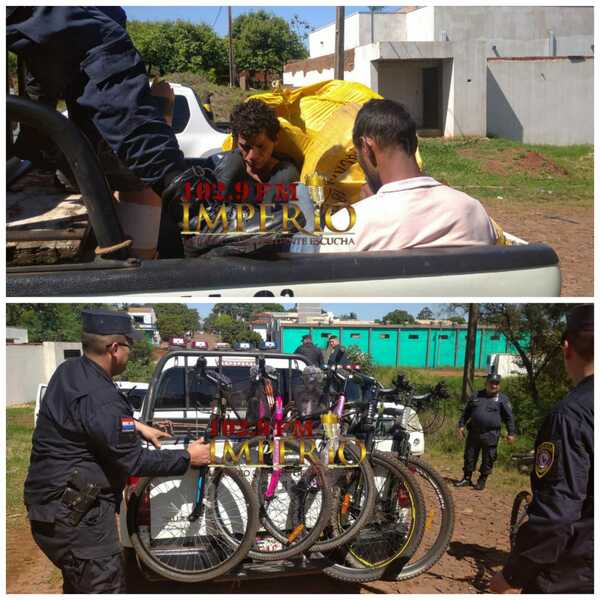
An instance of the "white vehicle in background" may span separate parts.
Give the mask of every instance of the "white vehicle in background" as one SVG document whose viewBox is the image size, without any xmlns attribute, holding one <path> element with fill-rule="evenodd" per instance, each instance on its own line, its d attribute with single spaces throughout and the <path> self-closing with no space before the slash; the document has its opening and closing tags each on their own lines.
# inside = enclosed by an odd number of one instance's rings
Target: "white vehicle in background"
<svg viewBox="0 0 600 600">
<path fill-rule="evenodd" d="M 148 389 L 148 384 L 140 382 L 120 381 L 115 383 L 121 392 L 122 391 L 127 397 L 134 410 L 134 418 L 139 419 L 141 408 Z M 34 426 L 35 426 L 42 402 L 47 389 L 47 384 L 38 384 L 34 414 Z"/>
<path fill-rule="evenodd" d="M 38 384 L 34 414 L 34 428 L 37 421 L 37 419 L 43 398 L 45 394 L 47 388 L 47 384 Z"/>
<path fill-rule="evenodd" d="M 186 159 L 205 158 L 221 152 L 223 143 L 229 132 L 229 127 L 227 123 L 213 123 L 208 117 L 193 89 L 184 85 L 168 82 L 175 94 L 175 102 L 173 114 L 172 128 L 176 136 L 179 146 Z M 68 117 L 68 111 L 64 110 L 62 114 Z"/>
<path fill-rule="evenodd" d="M 222 151 L 222 145 L 228 133 L 228 124 L 215 124 L 207 116 L 196 94 L 192 88 L 180 84 L 170 83 L 175 95 L 175 102 L 172 126 L 180 147 L 186 159 L 197 158 L 205 158 Z"/>
<path fill-rule="evenodd" d="M 521 364 L 519 356 L 516 356 L 509 353 L 496 353 L 488 355 L 487 366 L 487 372 L 489 373 L 494 372 L 504 377 L 523 375 L 527 373 L 525 367 Z"/>
</svg>

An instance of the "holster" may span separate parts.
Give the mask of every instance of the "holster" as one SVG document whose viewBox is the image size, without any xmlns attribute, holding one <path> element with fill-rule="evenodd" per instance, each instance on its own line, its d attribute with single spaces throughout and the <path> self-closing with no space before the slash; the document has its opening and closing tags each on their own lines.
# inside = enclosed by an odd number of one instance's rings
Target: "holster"
<svg viewBox="0 0 600 600">
<path fill-rule="evenodd" d="M 61 500 L 71 511 L 68 518 L 68 525 L 77 526 L 83 518 L 96 502 L 98 496 L 101 490 L 100 485 L 93 483 L 85 482 L 78 471 L 74 470 L 62 495 Z"/>
</svg>

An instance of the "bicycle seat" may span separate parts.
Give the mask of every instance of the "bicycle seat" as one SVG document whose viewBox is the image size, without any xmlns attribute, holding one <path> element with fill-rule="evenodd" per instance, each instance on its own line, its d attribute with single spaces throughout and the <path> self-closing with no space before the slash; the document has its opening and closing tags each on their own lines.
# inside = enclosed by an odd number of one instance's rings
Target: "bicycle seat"
<svg viewBox="0 0 600 600">
<path fill-rule="evenodd" d="M 217 371 L 209 370 L 205 370 L 202 375 L 209 381 L 213 383 L 218 386 L 225 387 L 223 388 L 230 389 L 232 386 L 232 382 L 227 376 L 223 375 Z"/>
<path fill-rule="evenodd" d="M 254 364 L 251 368 L 250 366 L 249 374 L 251 379 L 256 380 L 260 378 L 260 376 L 268 378 L 274 381 L 278 381 L 278 374 L 277 369 L 269 365 L 267 365 L 263 368 Z"/>
</svg>

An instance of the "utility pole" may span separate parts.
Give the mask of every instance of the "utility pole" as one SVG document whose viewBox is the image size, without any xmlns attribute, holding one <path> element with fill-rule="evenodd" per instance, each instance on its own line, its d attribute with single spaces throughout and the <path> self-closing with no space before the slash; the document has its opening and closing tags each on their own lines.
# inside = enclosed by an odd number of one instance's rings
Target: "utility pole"
<svg viewBox="0 0 600 600">
<path fill-rule="evenodd" d="M 340 80 L 344 80 L 344 28 L 345 10 L 343 6 L 341 7 L 336 7 L 336 21 L 335 44 L 334 67 L 334 79 Z"/>
<path fill-rule="evenodd" d="M 469 312 L 464 366 L 462 392 L 462 402 L 466 403 L 469 398 L 474 392 L 473 386 L 477 326 L 479 318 L 479 304 L 469 304 Z"/>
<path fill-rule="evenodd" d="M 228 7 L 228 27 L 229 49 L 229 87 L 233 87 L 235 82 L 235 73 L 234 54 L 232 32 L 232 8 L 230 4 Z"/>
</svg>

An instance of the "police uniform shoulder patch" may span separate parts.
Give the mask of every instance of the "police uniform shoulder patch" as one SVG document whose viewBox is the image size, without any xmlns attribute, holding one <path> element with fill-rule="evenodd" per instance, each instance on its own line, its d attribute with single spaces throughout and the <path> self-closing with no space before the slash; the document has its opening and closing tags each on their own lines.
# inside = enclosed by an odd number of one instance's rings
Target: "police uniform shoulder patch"
<svg viewBox="0 0 600 600">
<path fill-rule="evenodd" d="M 121 416 L 119 423 L 118 439 L 120 444 L 131 444 L 136 438 L 135 428 L 135 424 L 134 419 L 130 416 Z"/>
<path fill-rule="evenodd" d="M 536 448 L 535 463 L 535 472 L 538 478 L 543 478 L 551 469 L 556 457 L 556 448 L 554 443 L 550 442 L 543 442 Z"/>
<path fill-rule="evenodd" d="M 135 427 L 134 420 L 132 417 L 127 416 L 123 416 L 122 418 L 121 416 L 121 432 L 124 433 L 131 433 L 135 431 Z"/>
</svg>

